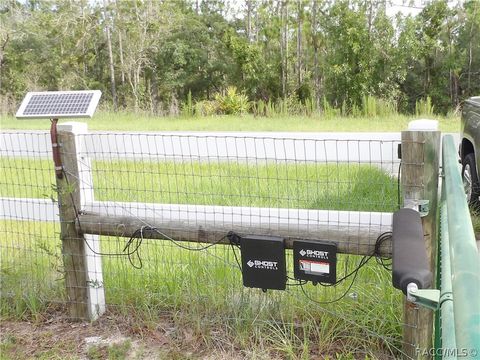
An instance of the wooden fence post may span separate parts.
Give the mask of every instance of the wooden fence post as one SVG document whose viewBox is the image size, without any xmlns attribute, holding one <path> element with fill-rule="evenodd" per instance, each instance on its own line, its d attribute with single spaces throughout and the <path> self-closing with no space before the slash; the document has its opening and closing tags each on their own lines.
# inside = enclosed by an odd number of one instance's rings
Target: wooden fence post
<svg viewBox="0 0 480 360">
<path fill-rule="evenodd" d="M 440 145 L 440 133 L 438 129 L 438 122 L 434 120 L 417 120 L 409 123 L 408 130 L 401 133 L 401 179 L 404 207 L 417 207 L 420 200 L 428 200 L 429 213 L 422 217 L 422 223 L 426 250 L 431 270 L 435 275 L 435 269 L 437 234 L 437 215 Z M 419 307 L 404 300 L 404 331 L 403 338 L 405 355 L 410 359 L 429 358 L 429 351 L 432 347 L 433 323 L 433 311 L 425 308 Z"/>
<path fill-rule="evenodd" d="M 105 299 L 103 281 L 101 257 L 95 253 L 100 251 L 99 235 L 83 235 L 76 225 L 78 213 L 85 204 L 93 202 L 93 182 L 90 159 L 86 156 L 85 148 L 85 136 L 88 132 L 87 124 L 83 123 L 70 122 L 58 125 L 58 143 L 60 147 L 60 155 L 63 168 L 63 176 L 57 179 L 57 185 L 60 221 L 61 225 L 62 252 L 64 263 L 66 288 L 70 318 L 76 320 L 95 320 L 105 312 Z"/>
</svg>

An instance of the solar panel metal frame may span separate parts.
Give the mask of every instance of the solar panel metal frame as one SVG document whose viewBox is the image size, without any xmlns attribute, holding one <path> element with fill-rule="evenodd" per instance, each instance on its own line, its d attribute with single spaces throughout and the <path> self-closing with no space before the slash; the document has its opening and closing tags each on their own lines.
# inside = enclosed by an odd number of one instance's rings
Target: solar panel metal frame
<svg viewBox="0 0 480 360">
<path fill-rule="evenodd" d="M 15 116 L 20 119 L 46 119 L 69 118 L 91 118 L 96 110 L 101 94 L 101 90 L 85 90 L 81 91 L 57 91 L 35 92 L 28 92 L 22 102 Z M 48 104 L 43 104 L 45 106 L 56 106 L 58 110 L 45 113 L 38 112 L 26 113 L 27 108 L 32 105 L 32 100 L 39 96 L 49 96 L 53 96 L 53 100 Z M 88 103 L 84 102 L 83 103 L 71 101 L 69 103 L 71 111 L 60 111 L 62 105 L 66 105 L 62 101 L 62 96 L 69 95 L 88 95 L 92 93 L 92 95 Z M 84 110 L 82 111 L 76 111 L 75 106 L 78 108 L 82 106 Z M 55 103 L 55 97 L 58 97 L 58 103 Z M 41 108 L 42 104 L 41 103 L 36 107 Z"/>
</svg>

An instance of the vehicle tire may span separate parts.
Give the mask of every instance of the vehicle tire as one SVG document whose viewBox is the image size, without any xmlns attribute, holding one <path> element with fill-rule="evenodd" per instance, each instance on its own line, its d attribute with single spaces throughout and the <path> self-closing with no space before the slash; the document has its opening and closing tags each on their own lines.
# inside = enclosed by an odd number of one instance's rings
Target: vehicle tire
<svg viewBox="0 0 480 360">
<path fill-rule="evenodd" d="M 476 208 L 479 206 L 480 185 L 478 179 L 476 167 L 475 154 L 473 153 L 469 153 L 463 158 L 462 165 L 462 178 L 466 196 L 468 203 Z"/>
</svg>

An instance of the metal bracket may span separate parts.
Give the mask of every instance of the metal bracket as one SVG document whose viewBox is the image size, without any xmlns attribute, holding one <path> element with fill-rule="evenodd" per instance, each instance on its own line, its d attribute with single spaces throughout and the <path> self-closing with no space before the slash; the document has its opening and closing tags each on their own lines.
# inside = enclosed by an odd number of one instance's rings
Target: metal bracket
<svg viewBox="0 0 480 360">
<path fill-rule="evenodd" d="M 427 308 L 432 310 L 436 310 L 439 308 L 440 296 L 440 290 L 434 289 L 418 289 L 417 283 L 410 283 L 407 287 L 407 301 L 412 302 L 416 304 Z"/>
<path fill-rule="evenodd" d="M 429 200 L 404 199 L 404 207 L 406 208 L 410 208 L 420 213 L 420 216 L 423 217 L 427 216 L 429 213 Z"/>
<path fill-rule="evenodd" d="M 58 137 L 57 132 L 57 127 L 58 119 L 52 119 L 50 133 L 51 137 L 52 149 L 53 159 L 55 167 L 54 166 L 56 177 L 60 180 L 63 176 L 63 167 L 60 153 L 60 149 L 61 145 L 58 143 L 57 138 Z"/>
</svg>

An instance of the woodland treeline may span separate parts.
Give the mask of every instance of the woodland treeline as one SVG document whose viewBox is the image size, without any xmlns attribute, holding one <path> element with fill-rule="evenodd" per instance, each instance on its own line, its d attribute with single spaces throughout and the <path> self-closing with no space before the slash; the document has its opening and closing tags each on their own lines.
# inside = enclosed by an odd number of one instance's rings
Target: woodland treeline
<svg viewBox="0 0 480 360">
<path fill-rule="evenodd" d="M 105 104 L 113 110 L 145 111 L 161 115 L 253 112 L 260 115 L 326 112 L 340 112 L 345 115 L 399 112 L 410 113 L 422 106 L 439 113 L 446 113 L 458 107 L 466 97 L 480 94 L 480 1 L 465 1 L 454 4 L 443 1 L 430 1 L 417 16 L 387 16 L 388 0 L 321 1 L 317 0 L 253 0 L 233 1 L 169 0 L 50 0 L 2 0 L 0 4 L 0 103 L 3 112 L 12 112 L 27 90 L 102 89 Z"/>
</svg>

